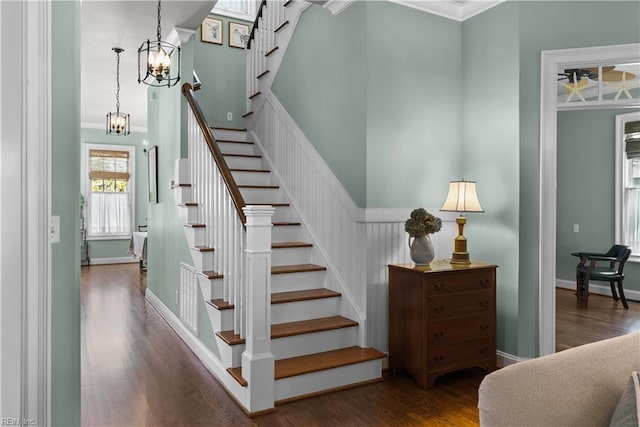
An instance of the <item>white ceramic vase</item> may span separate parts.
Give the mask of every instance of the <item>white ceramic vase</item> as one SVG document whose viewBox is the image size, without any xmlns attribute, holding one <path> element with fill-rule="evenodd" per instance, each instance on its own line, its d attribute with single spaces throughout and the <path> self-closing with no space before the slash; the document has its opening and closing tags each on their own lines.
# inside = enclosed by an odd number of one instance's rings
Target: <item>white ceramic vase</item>
<svg viewBox="0 0 640 427">
<path fill-rule="evenodd" d="M 426 235 L 414 238 L 412 242 L 410 235 L 408 243 L 409 245 L 411 258 L 416 265 L 428 265 L 434 258 L 435 254 L 433 245 L 428 234 L 424 234 Z"/>
</svg>

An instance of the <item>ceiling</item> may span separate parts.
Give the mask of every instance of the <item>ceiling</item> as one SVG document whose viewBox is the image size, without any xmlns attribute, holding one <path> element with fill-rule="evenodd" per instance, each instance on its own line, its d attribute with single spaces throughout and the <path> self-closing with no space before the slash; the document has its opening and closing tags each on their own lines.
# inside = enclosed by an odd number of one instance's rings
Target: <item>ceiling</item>
<svg viewBox="0 0 640 427">
<path fill-rule="evenodd" d="M 97 0 L 82 0 L 81 13 L 81 120 L 83 128 L 105 129 L 105 117 L 108 112 L 115 111 L 116 83 L 116 57 L 112 47 L 123 47 L 120 66 L 120 98 L 121 112 L 130 114 L 132 131 L 147 132 L 147 85 L 137 83 L 137 50 L 143 41 L 155 38 L 157 22 L 157 2 L 153 0 L 129 1 Z M 217 0 L 163 0 L 162 5 L 162 39 L 166 40 L 173 27 L 179 27 L 196 30 L 215 4 Z M 390 0 L 409 7 L 461 21 L 477 14 L 505 0 Z"/>
<path fill-rule="evenodd" d="M 157 23 L 157 4 L 156 0 L 130 1 L 114 1 L 82 0 L 81 12 L 81 122 L 83 128 L 105 129 L 105 117 L 108 112 L 115 111 L 116 93 L 116 54 L 110 50 L 114 47 L 123 47 L 120 64 L 120 104 L 122 112 L 130 114 L 132 131 L 147 131 L 147 85 L 137 83 L 137 50 L 143 41 L 155 39 Z M 161 2 L 162 34 L 164 41 L 174 26 L 189 29 L 197 29 L 214 5 L 215 1 L 165 0 Z"/>
</svg>

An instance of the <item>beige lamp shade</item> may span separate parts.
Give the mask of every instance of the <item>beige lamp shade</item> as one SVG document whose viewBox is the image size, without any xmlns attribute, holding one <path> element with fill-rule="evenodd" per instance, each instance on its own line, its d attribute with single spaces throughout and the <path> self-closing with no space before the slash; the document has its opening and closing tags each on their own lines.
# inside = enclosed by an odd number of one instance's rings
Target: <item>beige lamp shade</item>
<svg viewBox="0 0 640 427">
<path fill-rule="evenodd" d="M 469 212 L 484 212 L 484 211 L 478 199 L 476 191 L 476 182 L 472 181 L 453 181 L 449 183 L 449 189 L 447 197 L 444 203 L 440 209 L 442 211 Z"/>
</svg>

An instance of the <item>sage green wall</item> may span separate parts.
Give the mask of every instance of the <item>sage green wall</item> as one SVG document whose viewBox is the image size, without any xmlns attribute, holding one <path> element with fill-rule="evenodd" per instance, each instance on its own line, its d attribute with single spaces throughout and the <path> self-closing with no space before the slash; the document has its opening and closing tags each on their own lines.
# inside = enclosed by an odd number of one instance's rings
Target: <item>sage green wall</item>
<svg viewBox="0 0 640 427">
<path fill-rule="evenodd" d="M 174 87 L 148 88 L 148 131 L 149 145 L 158 145 L 158 204 L 148 204 L 148 235 L 147 286 L 175 315 L 179 317 L 179 304 L 175 294 L 179 291 L 179 270 L 181 261 L 193 266 L 190 250 L 187 243 L 173 192 L 169 185 L 175 178 L 175 163 L 187 145 L 181 138 L 186 138 L 182 131 L 186 124 L 182 118 L 186 118 L 186 103 L 181 93 L 181 83 Z M 199 298 L 198 338 L 215 354 L 219 354 L 215 338 L 203 298 Z M 194 45 L 193 40 L 181 45 L 181 69 L 184 76 L 191 75 L 193 69 Z"/>
<path fill-rule="evenodd" d="M 51 58 L 52 88 L 51 97 L 52 109 L 51 126 L 52 136 L 51 159 L 51 214 L 60 217 L 60 242 L 51 245 L 51 418 L 53 426 L 80 426 L 80 288 L 79 245 L 80 185 L 79 181 L 80 171 L 80 61 L 80 3 L 75 1 L 54 1 L 51 5 Z"/>
<path fill-rule="evenodd" d="M 462 73 L 462 35 L 460 23 L 431 14 L 417 12 L 413 9 L 389 2 L 366 2 L 366 19 L 366 71 L 361 77 L 366 81 L 366 204 L 359 206 L 375 208 L 396 207 L 417 207 L 438 208 L 446 197 L 449 181 L 461 178 Z M 352 90 L 340 96 L 359 96 Z M 311 107 L 318 108 L 317 102 L 310 102 Z M 304 73 L 298 79 L 308 78 Z M 331 93 L 325 85 L 323 91 Z"/>
<path fill-rule="evenodd" d="M 212 17 L 223 20 L 223 45 L 218 45 L 201 41 L 200 31 L 195 34 L 194 47 L 194 67 L 198 76 L 202 83 L 202 88 L 197 93 L 198 100 L 208 122 L 212 126 L 243 128 L 246 127 L 242 115 L 247 112 L 246 99 L 246 71 L 245 66 L 246 50 L 229 46 L 229 19 L 218 15 L 209 15 Z M 231 21 L 246 24 L 251 27 L 253 23 L 231 19 Z M 227 121 L 227 112 L 231 112 L 233 116 L 233 121 Z"/>
<path fill-rule="evenodd" d="M 557 227 L 556 258 L 557 278 L 575 282 L 575 269 L 578 260 L 569 254 L 578 251 L 604 252 L 616 242 L 615 237 L 615 129 L 615 115 L 631 112 L 630 110 L 610 109 L 609 110 L 563 111 L 558 114 L 558 159 L 557 204 Z M 640 265 L 628 262 L 625 267 L 625 289 L 640 290 Z M 580 228 L 578 234 L 572 231 L 572 224 L 579 224 Z"/>
<path fill-rule="evenodd" d="M 143 141 L 148 141 L 148 137 L 146 132 L 133 132 L 125 137 L 107 135 L 104 130 L 82 128 L 81 131 L 81 143 L 100 144 L 112 144 L 136 147 L 135 152 L 135 221 L 134 226 L 147 224 L 148 186 L 148 174 L 147 157 L 143 151 L 144 148 Z M 132 257 L 129 253 L 129 239 L 121 239 L 117 240 L 89 240 L 89 255 L 91 259 L 106 258 Z"/>
<path fill-rule="evenodd" d="M 519 67 L 518 10 L 515 4 L 506 4 L 501 7 L 496 7 L 462 23 L 462 93 L 463 101 L 461 131 L 463 170 L 465 179 L 477 181 L 477 192 L 485 213 L 469 214 L 465 234 L 468 239 L 468 249 L 472 257 L 498 265 L 497 276 L 497 344 L 499 349 L 510 354 L 518 354 L 518 269 L 517 256 L 518 250 L 519 150 L 518 143 L 518 71 Z M 454 180 L 461 177 L 449 176 Z"/>
<path fill-rule="evenodd" d="M 366 64 L 365 56 L 366 34 L 366 11 L 369 3 L 357 2 L 333 18 L 327 10 L 315 5 L 306 10 L 300 19 L 272 87 L 273 92 L 309 139 L 359 207 L 366 206 L 367 189 L 366 152 Z"/>
<path fill-rule="evenodd" d="M 534 356 L 538 354 L 538 316 L 539 222 L 539 207 L 540 187 L 539 159 L 540 81 L 540 55 L 542 50 L 586 47 L 640 42 L 640 3 L 621 1 L 586 1 L 546 2 L 525 1 L 516 3 L 519 9 L 520 53 L 519 123 L 520 127 L 520 203 L 519 298 L 520 302 L 519 319 L 519 356 Z M 505 23 L 495 23 L 500 26 Z"/>
</svg>

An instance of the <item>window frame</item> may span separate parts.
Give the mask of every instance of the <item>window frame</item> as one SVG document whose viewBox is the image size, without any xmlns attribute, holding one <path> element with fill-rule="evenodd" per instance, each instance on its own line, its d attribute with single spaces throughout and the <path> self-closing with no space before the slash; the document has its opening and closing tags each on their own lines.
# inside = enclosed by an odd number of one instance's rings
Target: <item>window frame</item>
<svg viewBox="0 0 640 427">
<path fill-rule="evenodd" d="M 87 240 L 91 241 L 106 240 L 126 240 L 131 238 L 131 234 L 134 230 L 136 214 L 135 177 L 136 173 L 135 146 L 110 144 L 92 143 L 84 143 L 82 149 L 81 176 L 81 189 L 85 199 L 86 207 L 85 211 L 87 228 Z M 90 154 L 91 150 L 122 151 L 127 151 L 129 154 L 129 179 L 128 188 L 130 211 L 130 219 L 131 229 L 129 233 L 92 234 L 90 232 L 91 205 L 90 207 L 91 181 L 89 174 Z"/>
<path fill-rule="evenodd" d="M 615 122 L 615 234 L 616 242 L 622 244 L 626 244 L 625 236 L 626 224 L 626 188 L 629 172 L 629 161 L 626 157 L 624 142 L 625 136 L 625 123 L 640 120 L 640 111 L 633 111 L 633 112 L 616 115 Z M 628 261 L 631 262 L 640 263 L 640 253 L 632 253 Z"/>
</svg>

